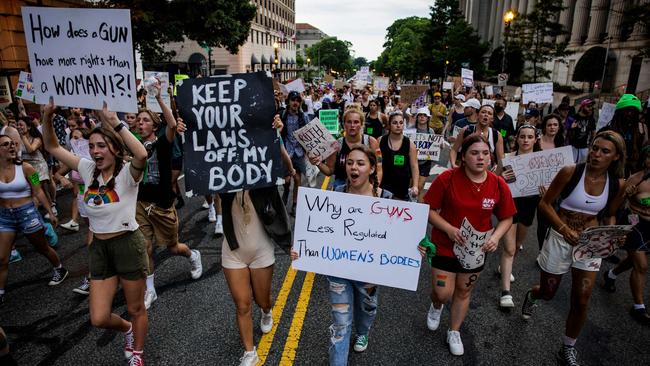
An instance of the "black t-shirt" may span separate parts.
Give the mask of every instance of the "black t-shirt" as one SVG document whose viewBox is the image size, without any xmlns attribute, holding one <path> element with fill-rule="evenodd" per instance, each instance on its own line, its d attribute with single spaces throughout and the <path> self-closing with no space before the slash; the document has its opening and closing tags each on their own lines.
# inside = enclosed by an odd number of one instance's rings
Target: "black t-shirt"
<svg viewBox="0 0 650 366">
<path fill-rule="evenodd" d="M 370 115 L 366 116 L 365 127 L 364 133 L 368 135 L 373 137 L 378 140 L 383 134 L 383 126 L 379 118 L 380 117 L 375 118 L 371 118 L 368 116 Z"/>
<path fill-rule="evenodd" d="M 516 132 L 513 123 L 512 117 L 506 113 L 501 120 L 497 115 L 494 116 L 493 127 L 500 133 L 504 140 L 504 148 L 505 152 L 508 152 L 508 142 L 511 137 L 515 136 Z"/>
<path fill-rule="evenodd" d="M 162 208 L 170 208 L 174 203 L 175 195 L 172 189 L 171 175 L 172 159 L 173 143 L 169 142 L 165 134 L 162 134 L 156 141 L 153 146 L 151 154 L 147 161 L 147 165 L 145 170 L 145 174 L 139 186 L 138 201 L 153 203 Z"/>
<path fill-rule="evenodd" d="M 388 135 L 380 141 L 380 149 L 382 153 L 382 166 L 383 176 L 380 187 L 393 193 L 394 197 L 404 200 L 408 198 L 408 190 L 410 186 L 411 171 L 410 166 L 410 140 L 405 136 L 403 136 L 401 145 L 399 149 L 395 151 L 390 148 Z"/>
<path fill-rule="evenodd" d="M 578 114 L 577 114 L 569 129 L 568 134 L 568 138 L 569 142 L 573 147 L 581 149 L 589 147 L 589 138 L 591 134 L 596 128 L 596 122 L 593 116 L 584 117 Z"/>
</svg>

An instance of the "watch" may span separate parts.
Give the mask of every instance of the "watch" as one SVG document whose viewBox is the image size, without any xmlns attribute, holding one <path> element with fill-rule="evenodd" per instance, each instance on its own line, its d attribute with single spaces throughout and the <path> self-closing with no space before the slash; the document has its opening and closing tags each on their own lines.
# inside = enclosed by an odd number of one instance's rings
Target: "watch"
<svg viewBox="0 0 650 366">
<path fill-rule="evenodd" d="M 125 127 L 128 127 L 126 123 L 123 121 L 121 121 L 118 125 L 114 127 L 114 131 L 117 133 L 119 133 L 120 130 Z"/>
</svg>

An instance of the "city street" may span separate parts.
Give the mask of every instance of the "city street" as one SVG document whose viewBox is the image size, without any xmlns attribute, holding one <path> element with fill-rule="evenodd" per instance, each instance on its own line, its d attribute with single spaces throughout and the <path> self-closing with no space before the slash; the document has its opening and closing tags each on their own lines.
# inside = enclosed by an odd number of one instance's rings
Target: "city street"
<svg viewBox="0 0 650 366">
<path fill-rule="evenodd" d="M 555 365 L 567 311 L 569 277 L 564 280 L 556 299 L 539 307 L 533 319 L 527 323 L 520 316 L 521 301 L 526 289 L 538 280 L 538 271 L 534 261 L 538 245 L 530 238 L 515 262 L 513 291 L 516 307 L 510 314 L 497 309 L 500 289 L 497 274 L 498 254 L 490 256 L 472 299 L 468 316 L 461 332 L 466 354 L 461 357 L 451 356 L 445 343 L 449 314 L 446 307 L 439 331 L 431 332 L 426 328 L 426 314 L 430 304 L 429 293 L 431 287 L 428 266 L 422 268 L 417 292 L 380 287 L 378 316 L 370 333 L 370 342 L 365 354 L 351 354 L 350 365 L 417 365 L 432 364 L 477 365 Z M 197 281 L 191 280 L 188 261 L 159 250 L 156 255 L 156 283 L 158 298 L 149 311 L 149 332 L 145 347 L 144 358 L 148 365 L 236 365 L 243 351 L 235 320 L 235 310 L 220 265 L 221 239 L 213 236 L 213 225 L 207 222 L 207 210 L 201 210 L 202 198 L 191 198 L 181 211 L 181 240 L 202 252 L 204 275 Z M 52 269 L 21 237 L 17 245 L 25 259 L 10 266 L 6 302 L 0 309 L 0 323 L 8 335 L 13 354 L 20 365 L 118 365 L 127 363 L 122 357 L 123 337 L 115 332 L 96 329 L 89 324 L 88 298 L 72 293 L 87 269 L 87 251 L 83 243 L 86 227 L 84 223 L 80 233 L 68 233 L 61 229 L 58 251 L 71 274 L 58 288 L 46 286 Z M 264 337 L 259 329 L 259 309 L 254 307 L 255 339 L 261 359 L 268 365 L 327 365 L 330 316 L 326 280 L 323 276 L 291 271 L 289 256 L 276 250 L 277 258 L 273 282 L 274 318 L 280 322 Z M 650 328 L 637 324 L 628 314 L 631 302 L 627 273 L 618 279 L 618 292 L 610 294 L 601 289 L 602 279 L 600 275 L 592 298 L 588 322 L 577 344 L 579 355 L 585 365 L 650 365 L 650 353 L 647 342 L 650 337 Z M 62 223 L 69 218 L 70 192 L 65 192 L 59 200 Z M 118 293 L 114 302 L 116 313 L 126 316 L 124 297 Z"/>
</svg>

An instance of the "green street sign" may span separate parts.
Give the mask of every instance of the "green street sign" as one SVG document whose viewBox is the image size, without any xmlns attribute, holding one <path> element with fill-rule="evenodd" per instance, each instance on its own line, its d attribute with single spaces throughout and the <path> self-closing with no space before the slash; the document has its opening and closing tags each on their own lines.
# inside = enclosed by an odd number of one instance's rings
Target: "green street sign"
<svg viewBox="0 0 650 366">
<path fill-rule="evenodd" d="M 328 110 L 319 110 L 319 120 L 324 126 L 331 134 L 336 135 L 339 133 L 339 128 L 338 117 L 339 109 L 332 109 Z"/>
</svg>

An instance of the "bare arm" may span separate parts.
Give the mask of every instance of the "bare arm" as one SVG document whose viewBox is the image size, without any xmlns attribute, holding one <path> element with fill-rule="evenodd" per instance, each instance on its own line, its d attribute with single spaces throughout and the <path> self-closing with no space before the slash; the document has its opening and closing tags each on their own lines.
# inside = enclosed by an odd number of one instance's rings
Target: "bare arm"
<svg viewBox="0 0 650 366">
<path fill-rule="evenodd" d="M 37 137 L 33 138 L 32 142 L 30 142 L 27 134 L 23 134 L 25 135 L 21 135 L 21 138 L 26 150 L 28 153 L 32 153 L 38 150 L 39 150 L 42 145 L 42 141 L 41 139 Z"/>
<path fill-rule="evenodd" d="M 453 144 L 451 149 L 450 150 L 450 159 L 451 167 L 455 169 L 458 165 L 456 163 L 458 153 L 462 145 L 464 138 L 465 131 L 467 127 L 463 127 L 460 131 Z"/>
<path fill-rule="evenodd" d="M 53 226 L 57 226 L 58 222 L 57 219 L 52 210 L 51 203 L 44 193 L 40 185 L 39 176 L 35 169 L 28 163 L 23 162 L 22 167 L 24 176 L 30 184 L 31 188 L 32 196 L 33 197 L 37 198 L 42 205 L 48 212 Z"/>
<path fill-rule="evenodd" d="M 560 195 L 565 186 L 569 183 L 570 179 L 576 168 L 575 164 L 561 169 L 551 183 L 548 189 L 540 201 L 539 206 L 539 210 L 541 214 L 545 215 L 554 230 L 564 236 L 567 241 L 572 241 L 577 242 L 578 234 L 565 223 L 561 220 L 558 214 L 553 207 L 553 204 Z"/>
<path fill-rule="evenodd" d="M 161 88 L 160 81 L 155 86 L 158 92 L 156 96 L 156 99 L 162 111 L 165 120 L 167 125 L 166 129 L 165 134 L 169 142 L 173 142 L 176 133 L 177 123 L 176 119 L 175 119 L 171 110 L 164 102 L 161 95 Z"/>
<path fill-rule="evenodd" d="M 128 128 L 121 128 L 118 133 L 124 142 L 127 148 L 133 155 L 130 166 L 130 172 L 133 178 L 136 182 L 139 181 L 143 174 L 147 157 L 148 157 L 147 152 L 142 143 L 136 139 L 134 135 L 130 132 Z M 121 122 L 117 117 L 117 113 L 109 111 L 105 101 L 99 115 L 103 125 L 115 129 Z"/>
<path fill-rule="evenodd" d="M 412 180 L 412 186 L 411 188 L 415 195 L 419 195 L 418 188 L 419 170 L 419 166 L 417 156 L 418 153 L 414 143 L 410 140 L 409 157 L 409 162 L 411 170 Z"/>
<path fill-rule="evenodd" d="M 46 150 L 58 160 L 67 166 L 72 169 L 77 170 L 80 158 L 69 151 L 61 147 L 55 134 L 53 124 L 53 119 L 55 107 L 54 102 L 51 96 L 49 102 L 44 108 L 43 123 L 42 127 L 43 141 Z"/>
<path fill-rule="evenodd" d="M 371 151 L 376 151 L 380 149 L 379 144 L 379 142 L 374 138 L 370 136 L 369 139 L 369 146 Z M 380 181 L 381 183 L 383 174 L 382 167 L 382 163 L 378 158 L 376 167 L 377 173 L 377 177 L 379 183 Z"/>
<path fill-rule="evenodd" d="M 455 227 L 448 222 L 439 214 L 437 210 L 429 210 L 429 216 L 428 220 L 433 226 L 439 230 L 444 232 L 452 241 L 457 243 L 464 244 L 464 240 L 460 233 L 460 229 Z"/>
</svg>

